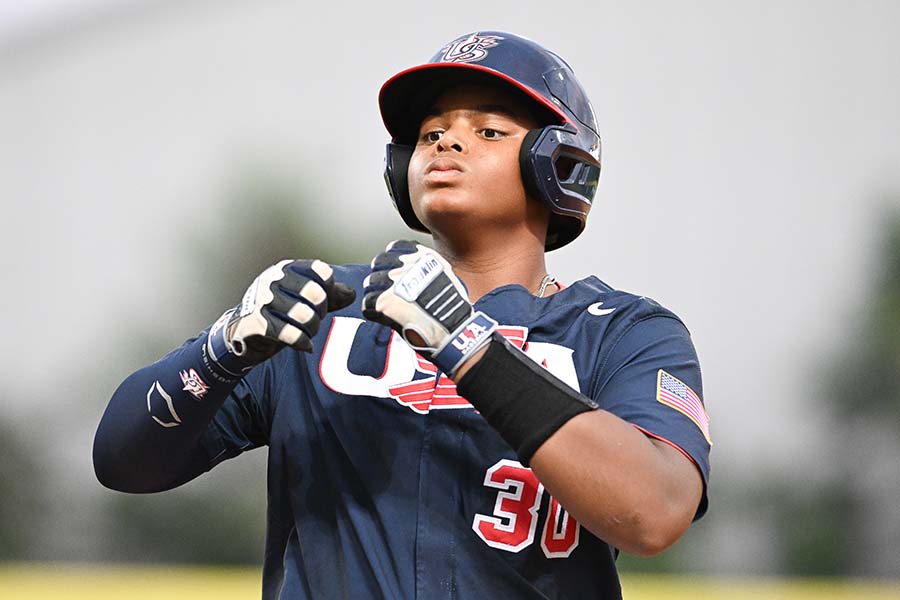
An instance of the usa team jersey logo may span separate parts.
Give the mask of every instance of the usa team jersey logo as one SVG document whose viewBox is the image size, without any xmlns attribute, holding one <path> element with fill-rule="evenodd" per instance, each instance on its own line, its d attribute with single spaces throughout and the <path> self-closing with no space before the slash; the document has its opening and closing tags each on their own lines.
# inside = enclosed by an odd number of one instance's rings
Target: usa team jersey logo
<svg viewBox="0 0 900 600">
<path fill-rule="evenodd" d="M 366 321 L 353 317 L 335 316 L 319 360 L 319 374 L 322 384 L 337 394 L 390 398 L 419 414 L 426 414 L 435 409 L 472 409 L 471 404 L 457 393 L 456 384 L 432 363 L 416 353 L 396 332 L 392 332 L 383 365 L 376 365 L 375 372 L 382 372 L 377 376 L 360 374 L 351 370 L 349 357 L 353 346 L 357 343 L 357 333 Z M 579 393 L 580 387 L 571 349 L 554 343 L 536 341 L 525 343 L 529 333 L 527 327 L 498 325 L 496 331 L 533 360 Z"/>
<path fill-rule="evenodd" d="M 657 401 L 682 413 L 694 422 L 701 431 L 708 443 L 712 445 L 709 428 L 709 418 L 699 397 L 689 386 L 661 368 L 658 372 L 657 395 Z"/>
<path fill-rule="evenodd" d="M 468 36 L 454 41 L 443 48 L 443 54 L 439 62 L 449 62 L 464 63 L 477 62 L 483 60 L 488 54 L 488 49 L 497 46 L 502 37 L 496 36 L 481 36 L 475 33 Z"/>
</svg>

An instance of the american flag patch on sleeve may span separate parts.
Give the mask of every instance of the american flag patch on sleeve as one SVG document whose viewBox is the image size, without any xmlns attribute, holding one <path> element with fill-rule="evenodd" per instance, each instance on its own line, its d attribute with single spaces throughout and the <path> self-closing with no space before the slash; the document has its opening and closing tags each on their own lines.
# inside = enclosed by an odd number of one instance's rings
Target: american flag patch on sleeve
<svg viewBox="0 0 900 600">
<path fill-rule="evenodd" d="M 712 445 L 709 428 L 709 418 L 699 397 L 689 386 L 664 370 L 660 369 L 658 373 L 657 393 L 656 395 L 657 401 L 682 413 L 694 422 L 701 431 L 708 443 Z"/>
</svg>

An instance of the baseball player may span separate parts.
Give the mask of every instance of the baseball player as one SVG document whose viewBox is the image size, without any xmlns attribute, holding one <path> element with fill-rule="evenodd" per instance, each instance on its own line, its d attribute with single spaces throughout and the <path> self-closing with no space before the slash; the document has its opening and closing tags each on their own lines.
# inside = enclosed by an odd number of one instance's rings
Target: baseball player
<svg viewBox="0 0 900 600">
<path fill-rule="evenodd" d="M 385 178 L 398 211 L 410 228 L 432 234 L 433 248 L 409 241 L 393 241 L 368 264 L 333 266 L 321 260 L 284 260 L 262 272 L 238 304 L 197 337 L 126 379 L 113 396 L 96 433 L 93 459 L 99 480 L 109 488 L 140 493 L 172 489 L 248 449 L 268 445 L 268 522 L 262 597 L 283 599 L 392 598 L 622 598 L 614 560 L 620 550 L 647 556 L 669 548 L 706 509 L 710 440 L 698 361 L 687 330 L 678 317 L 650 299 L 616 290 L 593 276 L 563 285 L 546 272 L 544 254 L 574 240 L 584 227 L 600 174 L 600 140 L 591 104 L 568 64 L 531 40 L 504 32 L 482 30 L 451 41 L 426 63 L 401 72 L 384 84 L 378 101 L 392 140 L 387 149 Z"/>
</svg>

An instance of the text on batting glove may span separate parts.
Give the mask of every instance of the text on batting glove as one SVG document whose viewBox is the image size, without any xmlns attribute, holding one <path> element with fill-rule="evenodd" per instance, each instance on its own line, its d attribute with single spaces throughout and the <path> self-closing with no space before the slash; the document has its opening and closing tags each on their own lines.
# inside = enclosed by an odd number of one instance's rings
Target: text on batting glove
<svg viewBox="0 0 900 600">
<path fill-rule="evenodd" d="M 406 342 L 452 378 L 462 363 L 490 340 L 491 335 L 498 323 L 484 313 L 474 312 L 464 285 L 454 273 L 449 263 L 437 252 L 413 241 L 393 241 L 371 261 L 372 273 L 365 279 L 362 312 L 367 319 L 389 326 L 398 332 Z"/>
</svg>

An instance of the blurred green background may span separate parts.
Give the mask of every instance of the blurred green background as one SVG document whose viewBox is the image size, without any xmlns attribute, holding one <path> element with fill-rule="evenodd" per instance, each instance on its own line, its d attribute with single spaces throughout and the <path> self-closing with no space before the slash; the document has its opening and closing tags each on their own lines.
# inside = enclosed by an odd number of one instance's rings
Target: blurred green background
<svg viewBox="0 0 900 600">
<path fill-rule="evenodd" d="M 595 3 L 551 12 L 539 2 L 488 2 L 475 14 L 461 6 L 392 5 L 311 7 L 299 2 L 58 0 L 0 9 L 0 193 L 5 211 L 0 224 L 4 385 L 0 407 L 0 562 L 0 599 L 28 586 L 28 564 L 65 573 L 72 565 L 154 564 L 250 566 L 251 588 L 262 557 L 265 505 L 265 451 L 254 451 L 171 493 L 134 497 L 102 489 L 93 477 L 89 454 L 94 428 L 111 393 L 124 377 L 205 327 L 236 301 L 259 270 L 284 257 L 320 257 L 331 262 L 366 262 L 390 239 L 410 236 L 391 207 L 380 176 L 385 135 L 377 111 L 377 89 L 392 73 L 428 58 L 443 42 L 478 27 L 507 29 L 532 37 L 567 57 L 592 97 L 604 137 L 604 173 L 587 231 L 575 244 L 549 255 L 549 270 L 565 283 L 592 273 L 620 288 L 652 296 L 685 318 L 700 354 L 714 441 L 710 512 L 671 550 L 653 559 L 619 558 L 634 592 L 660 597 L 643 574 L 677 574 L 712 585 L 712 598 L 748 578 L 818 577 L 875 582 L 900 596 L 900 84 L 898 77 L 900 6 L 894 2 L 785 2 Z M 775 592 L 756 587 L 757 597 L 803 597 L 799 589 Z"/>
</svg>

